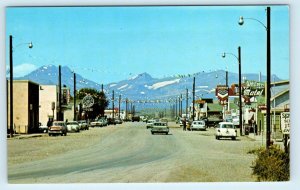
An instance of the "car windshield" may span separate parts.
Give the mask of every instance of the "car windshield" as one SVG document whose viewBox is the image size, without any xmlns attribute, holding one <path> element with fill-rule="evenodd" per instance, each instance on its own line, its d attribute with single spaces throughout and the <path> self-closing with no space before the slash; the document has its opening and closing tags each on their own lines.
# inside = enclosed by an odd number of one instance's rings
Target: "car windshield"
<svg viewBox="0 0 300 190">
<path fill-rule="evenodd" d="M 76 122 L 68 122 L 67 125 L 75 125 L 79 123 Z"/>
<path fill-rule="evenodd" d="M 230 124 L 225 124 L 221 125 L 221 128 L 234 128 L 234 125 Z"/>
<path fill-rule="evenodd" d="M 206 124 L 202 121 L 197 121 L 199 122 L 194 122 L 194 124 L 198 125 L 202 125 Z"/>
<path fill-rule="evenodd" d="M 63 123 L 59 122 L 54 122 L 53 125 L 56 126 L 63 126 Z"/>
<path fill-rule="evenodd" d="M 154 123 L 154 126 L 167 126 L 167 123 Z"/>
</svg>

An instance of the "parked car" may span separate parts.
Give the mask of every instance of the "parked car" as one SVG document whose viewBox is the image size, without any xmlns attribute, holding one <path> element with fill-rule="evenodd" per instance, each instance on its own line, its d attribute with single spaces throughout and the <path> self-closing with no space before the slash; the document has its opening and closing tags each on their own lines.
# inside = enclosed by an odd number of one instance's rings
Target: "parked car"
<svg viewBox="0 0 300 190">
<path fill-rule="evenodd" d="M 91 122 L 90 121 L 90 126 L 93 127 L 101 127 L 109 125 L 108 124 L 106 120 L 104 119 L 98 119 L 98 120 Z"/>
<path fill-rule="evenodd" d="M 48 132 L 49 136 L 55 135 L 59 135 L 63 136 L 64 134 L 66 137 L 67 133 L 67 127 L 64 121 L 54 121 L 52 125 L 52 127 L 51 125 L 48 129 Z"/>
<path fill-rule="evenodd" d="M 81 131 L 82 130 L 89 130 L 89 126 L 85 120 L 79 120 L 78 123 Z"/>
<path fill-rule="evenodd" d="M 169 131 L 169 128 L 167 123 L 165 122 L 154 122 L 152 127 L 151 130 L 151 134 L 158 133 L 163 133 L 167 135 L 168 135 Z"/>
<path fill-rule="evenodd" d="M 149 120 L 148 120 L 146 124 L 146 128 L 148 129 L 153 127 L 153 122 L 154 124 L 155 120 L 151 119 Z"/>
<path fill-rule="evenodd" d="M 116 125 L 116 123 L 115 118 L 107 118 L 107 125 Z"/>
<path fill-rule="evenodd" d="M 206 126 L 205 121 L 201 120 L 197 121 L 193 121 L 190 127 L 190 129 L 191 131 L 196 130 L 206 130 Z"/>
<path fill-rule="evenodd" d="M 40 122 L 39 124 L 39 132 L 47 133 L 48 131 L 48 126 L 44 125 L 43 126 Z"/>
<path fill-rule="evenodd" d="M 148 119 L 149 118 L 145 117 L 142 119 L 142 121 L 147 123 Z"/>
<path fill-rule="evenodd" d="M 66 123 L 68 132 L 80 132 L 80 127 L 77 121 L 70 121 Z"/>
<path fill-rule="evenodd" d="M 232 138 L 230 139 L 235 140 L 237 136 L 237 131 L 234 125 L 232 124 L 234 123 L 228 122 L 220 122 L 217 126 L 215 130 L 215 137 L 218 141 L 221 138 Z"/>
<path fill-rule="evenodd" d="M 135 121 L 139 122 L 140 121 L 140 117 L 138 116 L 133 116 L 132 118 L 132 122 L 136 122 Z"/>
<path fill-rule="evenodd" d="M 115 123 L 118 124 L 122 124 L 123 123 L 122 119 L 118 119 L 120 118 L 116 119 L 115 118 Z"/>
</svg>

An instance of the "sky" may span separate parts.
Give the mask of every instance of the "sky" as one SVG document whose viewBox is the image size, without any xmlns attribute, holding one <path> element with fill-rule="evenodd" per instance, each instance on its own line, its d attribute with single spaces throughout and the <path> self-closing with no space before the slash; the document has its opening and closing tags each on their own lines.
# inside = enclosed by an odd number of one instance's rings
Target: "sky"
<svg viewBox="0 0 300 190">
<path fill-rule="evenodd" d="M 145 72 L 156 78 L 178 75 L 191 74 L 204 71 L 208 72 L 227 68 L 230 72 L 238 73 L 237 59 L 230 54 L 222 59 L 222 52 L 231 53 L 238 57 L 238 46 L 241 46 L 241 53 L 242 73 L 259 73 L 266 74 L 266 30 L 261 23 L 246 18 L 254 18 L 266 25 L 266 6 L 138 6 L 132 7 L 126 6 L 123 7 L 6 7 L 6 64 L 8 69 L 9 61 L 9 35 L 13 35 L 14 76 L 23 76 L 43 65 L 57 65 L 68 66 L 77 73 L 88 79 L 105 84 L 133 77 L 135 75 Z M 282 79 L 289 79 L 289 6 L 271 6 L 271 72 Z M 244 25 L 240 26 L 238 22 L 240 15 L 246 19 Z M 33 42 L 32 50 L 25 47 L 27 42 Z"/>
</svg>

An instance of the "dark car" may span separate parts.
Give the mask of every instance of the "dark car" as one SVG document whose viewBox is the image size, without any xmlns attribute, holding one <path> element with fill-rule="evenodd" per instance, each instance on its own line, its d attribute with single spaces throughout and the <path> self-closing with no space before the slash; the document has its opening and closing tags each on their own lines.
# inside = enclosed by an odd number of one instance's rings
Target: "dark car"
<svg viewBox="0 0 300 190">
<path fill-rule="evenodd" d="M 133 116 L 132 118 L 132 122 L 136 122 L 135 121 L 139 122 L 140 121 L 140 117 L 138 116 Z"/>
<path fill-rule="evenodd" d="M 107 118 L 107 124 L 110 125 L 116 125 L 116 122 L 114 118 Z"/>
</svg>

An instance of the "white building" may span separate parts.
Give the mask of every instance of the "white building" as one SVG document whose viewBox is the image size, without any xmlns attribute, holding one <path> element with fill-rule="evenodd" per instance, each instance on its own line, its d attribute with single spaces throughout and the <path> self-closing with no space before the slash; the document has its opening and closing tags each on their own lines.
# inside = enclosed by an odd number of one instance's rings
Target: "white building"
<svg viewBox="0 0 300 190">
<path fill-rule="evenodd" d="M 58 86 L 54 85 L 40 85 L 39 88 L 39 121 L 42 125 L 46 125 L 48 120 L 50 117 L 56 119 L 56 108 L 58 104 Z"/>
</svg>

